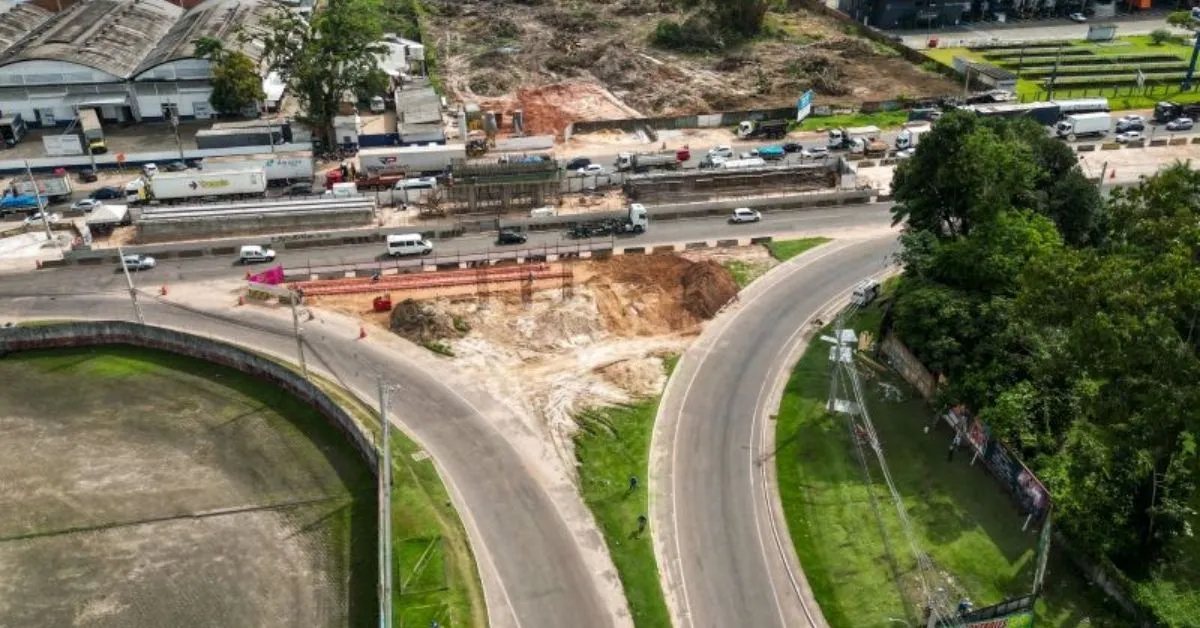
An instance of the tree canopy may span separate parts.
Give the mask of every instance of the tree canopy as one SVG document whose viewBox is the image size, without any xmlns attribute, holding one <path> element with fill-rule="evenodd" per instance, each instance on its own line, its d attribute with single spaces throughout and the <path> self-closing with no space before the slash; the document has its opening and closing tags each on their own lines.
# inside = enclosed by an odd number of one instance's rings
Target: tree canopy
<svg viewBox="0 0 1200 628">
<path fill-rule="evenodd" d="M 381 43 L 382 33 L 381 18 L 383 11 L 379 0 L 329 0 L 308 19 L 292 11 L 279 11 L 266 21 L 266 31 L 264 57 L 269 67 L 279 73 L 290 91 L 300 102 L 303 120 L 325 139 L 327 145 L 332 144 L 332 122 L 346 93 L 355 96 L 370 79 L 385 49 Z"/>
<path fill-rule="evenodd" d="M 1115 191 L 1106 203 L 1079 169 L 1072 151 L 1032 122 L 985 120 L 961 112 L 943 116 L 896 172 L 894 220 L 905 225 L 900 256 L 905 267 L 887 321 L 928 368 L 947 377 L 940 403 L 967 405 L 989 424 L 995 436 L 1019 452 L 1052 492 L 1058 522 L 1083 549 L 1108 557 L 1133 575 L 1146 574 L 1178 552 L 1195 518 L 1196 436 L 1200 424 L 1200 174 L 1180 163 L 1133 188 Z"/>
</svg>

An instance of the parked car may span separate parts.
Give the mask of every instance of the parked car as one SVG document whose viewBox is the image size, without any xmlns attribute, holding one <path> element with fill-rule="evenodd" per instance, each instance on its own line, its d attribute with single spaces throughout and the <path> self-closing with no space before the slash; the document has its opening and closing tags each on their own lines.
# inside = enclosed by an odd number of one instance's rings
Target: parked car
<svg viewBox="0 0 1200 628">
<path fill-rule="evenodd" d="M 915 147 L 913 148 L 909 148 L 898 151 L 895 154 L 895 158 L 899 160 L 909 159 L 915 152 Z"/>
<path fill-rule="evenodd" d="M 78 176 L 80 181 L 86 183 L 94 182 L 98 180 L 98 176 L 95 170 L 90 167 L 84 167 L 79 171 Z"/>
<path fill-rule="evenodd" d="M 527 236 L 514 229 L 500 229 L 496 242 L 497 245 L 524 244 L 527 240 Z"/>
<path fill-rule="evenodd" d="M 166 164 L 163 169 L 169 172 L 180 172 L 188 170 L 188 165 L 182 161 L 174 161 Z"/>
<path fill-rule="evenodd" d="M 24 224 L 29 225 L 39 223 L 44 219 L 41 211 L 36 211 L 26 217 Z M 46 220 L 50 223 L 55 223 L 59 221 L 60 217 L 58 213 L 50 213 L 46 215 Z"/>
<path fill-rule="evenodd" d="M 1079 23 L 1084 23 L 1088 21 L 1086 16 L 1084 14 L 1077 12 L 1071 13 L 1068 17 L 1073 21 Z"/>
<path fill-rule="evenodd" d="M 733 159 L 734 153 L 731 147 L 726 145 L 720 145 L 710 149 L 707 153 L 709 157 L 718 157 L 726 159 Z"/>
<path fill-rule="evenodd" d="M 1118 134 L 1115 138 L 1115 141 L 1119 143 L 1126 143 L 1142 140 L 1142 134 L 1137 131 L 1130 131 Z"/>
<path fill-rule="evenodd" d="M 743 207 L 734 209 L 728 221 L 733 224 L 748 222 L 757 222 L 761 220 L 761 215 L 758 211 L 748 208 Z"/>
<path fill-rule="evenodd" d="M 824 158 L 828 153 L 828 148 L 823 146 L 815 146 L 801 150 L 801 157 L 806 159 L 809 158 Z"/>
<path fill-rule="evenodd" d="M 90 212 L 104 204 L 100 201 L 90 198 L 86 198 L 75 202 L 71 207 L 71 211 L 75 211 Z"/>
<path fill-rule="evenodd" d="M 1117 122 L 1116 127 L 1117 133 L 1122 133 L 1130 131 L 1145 131 L 1145 125 L 1143 120 L 1128 120 L 1122 119 Z"/>
<path fill-rule="evenodd" d="M 245 265 L 258 262 L 269 262 L 275 259 L 276 253 L 272 249 L 258 245 L 245 245 L 240 248 L 239 255 L 239 262 Z"/>
<path fill-rule="evenodd" d="M 589 157 L 578 157 L 570 160 L 566 163 L 565 170 L 579 170 L 593 164 Z"/>
<path fill-rule="evenodd" d="M 747 159 L 751 159 L 759 156 L 758 149 L 752 149 L 752 150 L 740 153 L 737 158 L 743 160 Z"/>
<path fill-rule="evenodd" d="M 577 171 L 580 175 L 589 176 L 597 176 L 606 175 L 607 173 L 606 169 L 599 164 L 590 164 L 586 166 L 578 169 Z"/>
<path fill-rule="evenodd" d="M 795 153 L 802 152 L 804 148 L 801 144 L 793 142 L 790 142 L 782 144 L 782 149 L 787 153 Z"/>
<path fill-rule="evenodd" d="M 305 196 L 313 194 L 313 186 L 311 182 L 298 182 L 290 185 L 287 189 L 287 195 L 292 196 Z"/>
<path fill-rule="evenodd" d="M 1166 125 L 1167 130 L 1172 131 L 1180 131 L 1191 130 L 1194 126 L 1194 121 L 1189 118 L 1178 118 L 1171 121 Z"/>
<path fill-rule="evenodd" d="M 1125 122 L 1138 122 L 1145 123 L 1146 119 L 1140 115 L 1129 114 L 1121 117 L 1118 121 L 1118 123 Z"/>
<path fill-rule="evenodd" d="M 97 189 L 91 194 L 91 198 L 95 200 L 104 200 L 123 199 L 126 195 L 124 190 L 120 188 L 108 186 Z"/>
<path fill-rule="evenodd" d="M 122 257 L 122 264 L 127 270 L 138 271 L 151 269 L 156 266 L 156 260 L 150 256 L 142 254 L 130 254 Z"/>
</svg>

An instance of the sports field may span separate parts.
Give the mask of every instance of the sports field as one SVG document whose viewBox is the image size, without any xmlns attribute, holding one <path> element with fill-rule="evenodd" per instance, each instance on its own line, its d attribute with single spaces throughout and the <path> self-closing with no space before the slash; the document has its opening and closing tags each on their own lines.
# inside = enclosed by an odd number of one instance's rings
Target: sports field
<svg viewBox="0 0 1200 628">
<path fill-rule="evenodd" d="M 314 410 L 274 386 L 210 363 L 156 351 L 117 347 L 18 352 L 0 359 L 0 435 L 0 626 L 352 626 L 375 617 L 376 503 L 373 475 L 349 443 Z"/>
</svg>

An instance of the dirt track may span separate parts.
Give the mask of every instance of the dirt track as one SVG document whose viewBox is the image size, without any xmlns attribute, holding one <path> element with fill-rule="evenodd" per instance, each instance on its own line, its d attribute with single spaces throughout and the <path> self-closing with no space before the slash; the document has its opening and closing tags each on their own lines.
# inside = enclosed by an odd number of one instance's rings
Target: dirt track
<svg viewBox="0 0 1200 628">
<path fill-rule="evenodd" d="M 6 440 L 0 466 L 0 626 L 345 626 L 373 612 L 373 586 L 359 583 L 366 593 L 351 593 L 348 559 L 373 561 L 374 529 L 350 528 L 351 515 L 372 521 L 375 505 L 370 474 L 343 439 L 300 402 L 219 366 L 123 348 L 103 357 L 85 349 L 10 355 L 0 362 L 6 394 L 0 396 L 0 431 Z"/>
</svg>

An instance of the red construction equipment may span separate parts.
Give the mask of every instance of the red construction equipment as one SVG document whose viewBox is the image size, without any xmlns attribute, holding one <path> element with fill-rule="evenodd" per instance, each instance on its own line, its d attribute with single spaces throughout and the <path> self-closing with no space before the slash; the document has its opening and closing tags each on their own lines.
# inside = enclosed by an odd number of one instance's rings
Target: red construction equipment
<svg viewBox="0 0 1200 628">
<path fill-rule="evenodd" d="M 570 275 L 571 271 L 565 267 L 552 267 L 543 263 L 488 268 L 483 270 L 475 269 L 444 271 L 433 273 L 416 273 L 382 276 L 377 279 L 366 277 L 298 282 L 292 286 L 303 290 L 305 295 L 318 296 L 386 291 L 417 290 L 444 287 L 465 286 L 483 283 L 496 283 L 560 279 Z"/>
<path fill-rule="evenodd" d="M 392 310 L 392 301 L 390 293 L 385 295 L 377 296 L 373 301 L 373 310 L 377 312 L 386 312 Z"/>
</svg>

